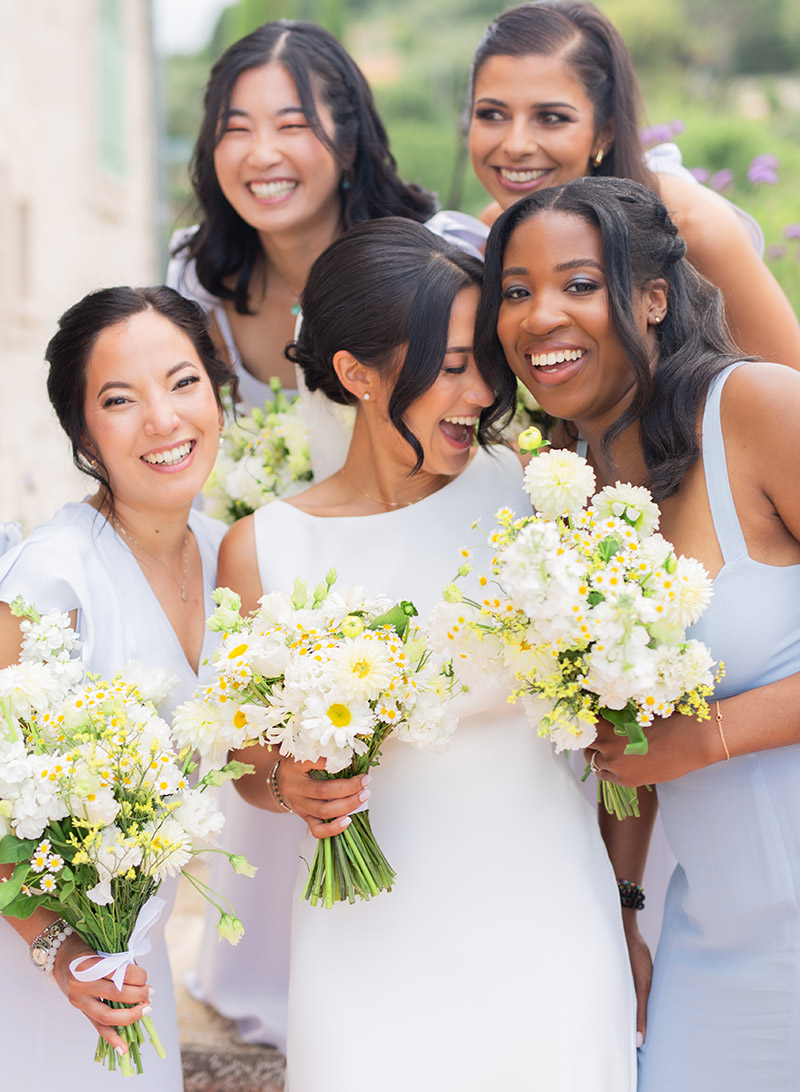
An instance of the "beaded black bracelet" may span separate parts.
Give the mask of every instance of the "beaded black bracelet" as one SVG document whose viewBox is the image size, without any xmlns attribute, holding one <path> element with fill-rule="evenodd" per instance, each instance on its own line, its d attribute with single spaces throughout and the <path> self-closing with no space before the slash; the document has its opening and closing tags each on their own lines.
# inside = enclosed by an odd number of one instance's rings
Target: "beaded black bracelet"
<svg viewBox="0 0 800 1092">
<path fill-rule="evenodd" d="M 627 908 L 637 910 L 643 910 L 645 903 L 645 896 L 643 888 L 638 884 L 632 881 L 618 879 L 617 882 L 620 898 L 622 908 Z"/>
</svg>

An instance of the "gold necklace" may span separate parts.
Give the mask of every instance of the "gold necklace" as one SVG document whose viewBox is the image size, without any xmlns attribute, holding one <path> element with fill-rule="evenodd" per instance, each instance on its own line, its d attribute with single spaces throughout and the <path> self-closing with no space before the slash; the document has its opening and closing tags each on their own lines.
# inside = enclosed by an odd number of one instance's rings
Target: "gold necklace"
<svg viewBox="0 0 800 1092">
<path fill-rule="evenodd" d="M 394 502 L 375 496 L 364 490 L 345 472 L 341 467 L 338 473 L 358 494 L 374 503 L 384 505 L 390 508 L 395 509 L 403 508 L 411 505 L 431 495 L 446 484 L 450 479 L 442 474 L 437 477 L 442 480 L 436 482 L 435 486 L 420 497 L 400 502 Z"/>
<path fill-rule="evenodd" d="M 184 529 L 183 544 L 183 578 L 180 584 L 163 560 L 154 555 L 135 538 L 115 517 L 111 521 L 114 528 L 146 555 L 164 568 L 179 588 L 182 601 L 187 602 L 187 596 L 186 585 L 188 574 L 188 526 Z"/>
</svg>

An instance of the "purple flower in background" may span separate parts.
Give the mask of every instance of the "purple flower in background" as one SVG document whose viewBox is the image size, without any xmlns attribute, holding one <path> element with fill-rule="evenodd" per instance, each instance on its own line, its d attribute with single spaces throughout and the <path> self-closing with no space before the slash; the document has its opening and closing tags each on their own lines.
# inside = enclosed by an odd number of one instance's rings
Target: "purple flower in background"
<svg viewBox="0 0 800 1092">
<path fill-rule="evenodd" d="M 776 260 L 785 257 L 787 249 L 785 245 L 781 244 L 773 244 L 768 247 L 766 251 L 766 257 L 770 260 Z"/>
<path fill-rule="evenodd" d="M 729 168 L 725 168 L 713 174 L 709 180 L 710 187 L 716 191 L 720 192 L 730 187 L 734 180 L 733 172 Z"/>
<path fill-rule="evenodd" d="M 697 167 L 693 168 L 690 168 L 689 171 L 697 181 L 703 184 L 708 182 L 710 177 L 710 172 L 707 168 L 701 167 Z"/>
<path fill-rule="evenodd" d="M 778 181 L 777 170 L 779 163 L 778 158 L 770 154 L 762 154 L 754 158 L 751 162 L 748 168 L 747 173 L 748 180 L 755 184 L 763 184 L 776 185 Z"/>
<path fill-rule="evenodd" d="M 649 148 L 660 144 L 669 142 L 673 137 L 682 133 L 686 130 L 683 122 L 679 120 L 673 120 L 669 122 L 657 124 L 643 129 L 640 134 L 642 142 L 645 148 Z"/>
<path fill-rule="evenodd" d="M 786 239 L 800 239 L 800 223 L 787 225 L 784 229 L 783 234 Z"/>
</svg>

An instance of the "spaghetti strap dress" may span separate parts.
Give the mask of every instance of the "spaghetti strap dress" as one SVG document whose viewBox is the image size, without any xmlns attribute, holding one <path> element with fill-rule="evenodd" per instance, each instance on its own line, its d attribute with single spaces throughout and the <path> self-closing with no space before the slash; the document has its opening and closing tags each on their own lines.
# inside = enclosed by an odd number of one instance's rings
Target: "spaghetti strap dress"
<svg viewBox="0 0 800 1092">
<path fill-rule="evenodd" d="M 656 957 L 645 1045 L 640 1053 L 640 1092 L 796 1092 L 800 1084 L 800 750 L 799 744 L 738 756 L 657 786 L 666 835 L 678 862 L 668 889 L 663 930 Z M 750 558 L 730 489 L 719 406 L 724 384 L 736 363 L 717 376 L 708 393 L 702 427 L 703 465 L 713 521 L 724 563 L 715 580 L 712 602 L 690 634 L 704 641 L 726 670 L 715 696 L 725 698 L 800 672 L 800 565 L 777 567 Z"/>
</svg>

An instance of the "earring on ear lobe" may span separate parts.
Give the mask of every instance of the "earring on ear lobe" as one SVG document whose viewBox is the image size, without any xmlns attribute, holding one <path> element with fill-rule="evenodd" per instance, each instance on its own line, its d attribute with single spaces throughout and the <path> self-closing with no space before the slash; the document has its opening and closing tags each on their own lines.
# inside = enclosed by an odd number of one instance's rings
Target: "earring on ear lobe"
<svg viewBox="0 0 800 1092">
<path fill-rule="evenodd" d="M 599 168 L 603 162 L 604 156 L 604 152 L 602 148 L 600 148 L 595 155 L 592 164 L 595 169 Z"/>
<path fill-rule="evenodd" d="M 367 401 L 371 400 L 371 396 L 369 392 L 365 392 L 362 397 L 362 400 Z"/>
</svg>

